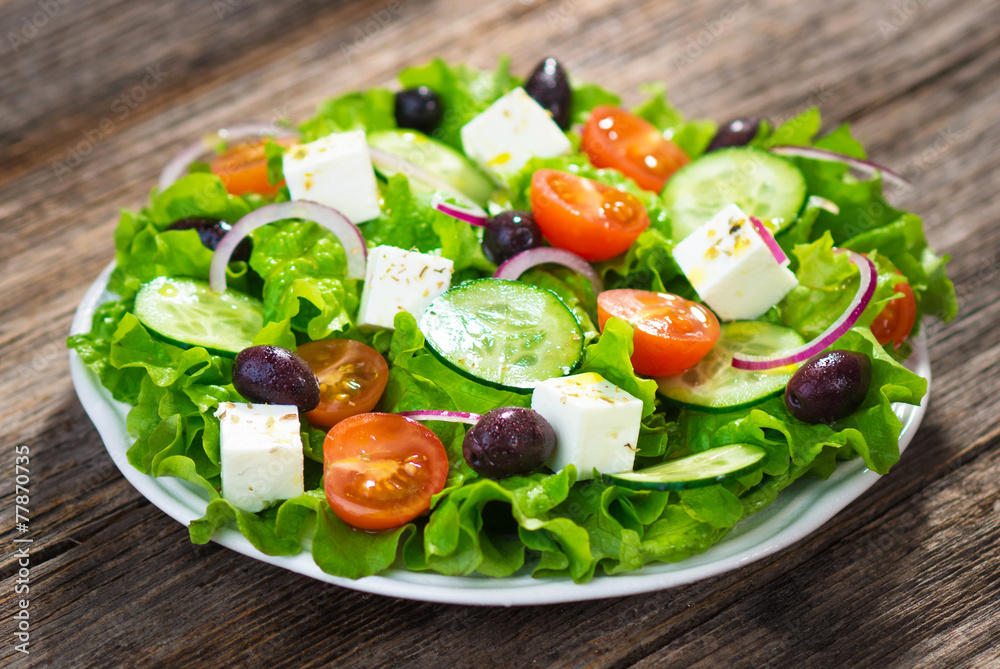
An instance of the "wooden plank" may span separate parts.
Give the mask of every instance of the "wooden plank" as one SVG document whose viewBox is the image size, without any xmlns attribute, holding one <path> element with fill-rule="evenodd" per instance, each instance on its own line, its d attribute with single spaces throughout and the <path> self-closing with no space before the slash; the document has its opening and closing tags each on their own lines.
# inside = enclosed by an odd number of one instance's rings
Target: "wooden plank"
<svg viewBox="0 0 1000 669">
<path fill-rule="evenodd" d="M 996 450 L 1000 419 L 994 408 L 1000 353 L 994 325 L 1000 317 L 1000 239 L 993 200 L 1000 101 L 1000 5 L 984 0 L 927 2 L 895 17 L 892 5 L 843 0 L 835 8 L 787 1 L 676 3 L 557 0 L 512 3 L 408 2 L 366 40 L 354 41 L 379 9 L 365 3 L 234 3 L 221 20 L 208 3 L 147 4 L 99 0 L 66 7 L 18 54 L 0 52 L 0 372 L 0 442 L 30 444 L 38 483 L 33 501 L 35 661 L 43 665 L 218 663 L 258 666 L 328 662 L 343 666 L 402 664 L 420 666 L 601 665 L 729 662 L 747 665 L 917 663 L 988 665 L 997 662 Z M 87 282 L 109 260 L 116 209 L 141 204 L 163 158 L 210 127 L 262 115 L 301 118 L 321 99 L 335 92 L 388 81 L 400 67 L 438 55 L 488 66 L 504 50 L 522 73 L 547 52 L 558 54 L 578 77 L 612 84 L 634 102 L 639 82 L 667 79 L 674 99 L 690 114 L 723 117 L 762 110 L 778 119 L 819 101 L 828 123 L 850 119 L 876 159 L 908 169 L 919 185 L 898 200 L 925 215 L 932 244 L 954 256 L 952 269 L 963 308 L 956 324 L 929 327 L 935 378 L 931 408 L 916 439 L 895 471 L 819 532 L 786 551 L 736 572 L 671 591 L 630 598 L 532 609 L 481 609 L 413 603 L 356 593 L 310 581 L 215 546 L 190 546 L 185 530 L 142 499 L 117 473 L 71 391 L 60 341 Z M 142 79 L 145 66 L 159 63 L 170 73 L 61 182 L 52 167 Z M 0 27 L 15 24 L 37 5 L 21 0 L 0 5 Z M 0 565 L 1 605 L 12 606 L 14 563 L 7 554 Z M 12 539 L 11 492 L 1 490 L 0 539 Z M 0 659 L 16 658 L 6 645 Z"/>
</svg>

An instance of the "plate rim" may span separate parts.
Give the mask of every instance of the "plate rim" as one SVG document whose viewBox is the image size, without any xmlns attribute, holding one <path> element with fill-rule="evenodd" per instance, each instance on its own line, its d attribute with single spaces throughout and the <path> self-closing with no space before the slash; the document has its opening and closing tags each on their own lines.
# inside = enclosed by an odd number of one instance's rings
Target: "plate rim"
<svg viewBox="0 0 1000 669">
<path fill-rule="evenodd" d="M 707 551 L 675 563 L 652 563 L 636 571 L 615 575 L 597 574 L 590 582 L 579 584 L 564 578 L 534 578 L 527 574 L 503 578 L 471 576 L 450 576 L 392 568 L 381 574 L 355 579 L 334 576 L 321 571 L 307 550 L 292 556 L 269 556 L 257 550 L 244 536 L 232 527 L 221 528 L 212 538 L 215 542 L 244 555 L 299 574 L 356 591 L 418 601 L 447 604 L 487 606 L 517 606 L 557 604 L 642 594 L 684 585 L 738 569 L 777 552 L 810 535 L 875 484 L 882 477 L 864 467 L 860 457 L 840 464 L 830 479 L 797 480 L 794 496 L 779 497 L 784 503 L 776 508 L 775 503 L 738 524 L 737 529 Z M 131 467 L 124 454 L 131 442 L 124 417 L 131 405 L 114 400 L 74 350 L 68 350 L 72 383 L 81 403 L 98 432 L 107 453 L 129 483 L 153 505 L 185 526 L 203 515 L 206 501 L 193 486 L 176 479 L 151 477 Z M 911 442 L 927 410 L 931 388 L 931 370 L 925 335 L 922 330 L 915 340 L 908 366 L 927 380 L 928 389 L 919 405 L 895 405 L 904 425 L 899 439 L 901 454 Z M 106 289 L 115 262 L 111 262 L 88 288 L 75 313 L 69 334 L 88 333 L 96 307 L 115 296 Z M 727 555 L 725 549 L 734 536 L 745 541 L 749 549 Z M 812 508 L 811 501 L 822 499 L 822 506 Z M 764 535 L 758 543 L 751 543 L 757 533 Z"/>
</svg>

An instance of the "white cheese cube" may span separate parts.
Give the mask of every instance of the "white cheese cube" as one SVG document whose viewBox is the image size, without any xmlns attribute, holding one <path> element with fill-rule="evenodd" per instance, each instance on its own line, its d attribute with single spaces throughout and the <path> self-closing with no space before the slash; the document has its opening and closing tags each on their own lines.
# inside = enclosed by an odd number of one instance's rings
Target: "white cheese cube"
<svg viewBox="0 0 1000 669">
<path fill-rule="evenodd" d="M 592 479 L 595 467 L 601 474 L 627 471 L 633 468 L 643 406 L 642 401 L 622 390 L 596 373 L 584 373 L 566 377 L 549 379 L 537 385 L 533 391 L 531 408 L 545 418 L 553 427 L 557 440 L 556 449 L 547 463 L 550 468 L 558 472 L 570 463 L 576 467 L 579 480 Z"/>
<path fill-rule="evenodd" d="M 366 274 L 358 315 L 358 326 L 365 329 L 384 328 L 392 329 L 394 316 L 401 311 L 410 313 L 418 320 L 431 301 L 449 289 L 454 268 L 452 260 L 436 256 L 389 246 L 379 246 L 368 250 Z"/>
<path fill-rule="evenodd" d="M 260 511 L 273 502 L 293 498 L 303 493 L 303 452 L 297 406 L 293 406 L 222 402 L 215 415 L 220 419 L 222 497 L 234 505 L 249 512 Z"/>
<path fill-rule="evenodd" d="M 701 298 L 720 318 L 734 320 L 750 320 L 758 318 L 783 298 L 798 283 L 796 277 L 786 266 L 788 262 L 779 263 L 746 214 L 735 204 L 729 204 L 678 244 L 673 251 L 673 257 Z"/>
<path fill-rule="evenodd" d="M 283 154 L 283 172 L 292 200 L 306 200 L 316 202 L 338 210 L 355 224 L 377 218 L 380 214 L 378 189 L 364 130 L 356 130 L 326 136 L 309 143 L 292 147 Z"/>
<path fill-rule="evenodd" d="M 520 171 L 532 157 L 553 157 L 569 152 L 571 148 L 569 140 L 547 111 L 525 92 L 523 88 L 515 88 L 497 100 L 493 104 L 462 127 L 461 138 L 465 153 L 494 177 L 501 180 Z"/>
</svg>

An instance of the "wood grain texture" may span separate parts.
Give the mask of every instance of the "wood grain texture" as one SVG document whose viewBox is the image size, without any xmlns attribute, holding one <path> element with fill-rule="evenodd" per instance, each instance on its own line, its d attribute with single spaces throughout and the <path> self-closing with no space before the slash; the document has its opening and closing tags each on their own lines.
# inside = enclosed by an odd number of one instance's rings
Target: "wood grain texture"
<svg viewBox="0 0 1000 669">
<path fill-rule="evenodd" d="M 322 2 L 56 0 L 50 17 L 36 0 L 0 1 L 0 440 L 4 470 L 13 479 L 13 444 L 28 444 L 32 460 L 32 654 L 25 659 L 11 645 L 15 574 L 12 485 L 0 485 L 0 663 L 30 666 L 130 666 L 210 664 L 257 667 L 313 665 L 376 666 L 1000 666 L 1000 418 L 996 398 L 1000 389 L 1000 224 L 995 195 L 1000 153 L 1000 5 L 993 0 L 805 3 L 787 0 L 666 3 L 653 0 L 577 0 Z M 894 471 L 815 534 L 780 553 L 735 572 L 672 590 L 628 598 L 536 608 L 484 609 L 417 603 L 362 594 L 314 582 L 215 546 L 191 546 L 185 530 L 139 496 L 117 472 L 71 389 L 62 340 L 85 288 L 109 260 L 117 208 L 142 205 L 165 157 L 210 128 L 235 120 L 304 117 L 322 98 L 346 90 L 388 82 L 399 68 L 437 56 L 487 66 L 501 53 L 511 53 L 516 71 L 526 72 L 542 55 L 557 54 L 577 77 L 613 85 L 634 103 L 638 83 L 665 79 L 675 102 L 691 115 L 724 119 L 753 111 L 780 119 L 818 103 L 828 126 L 849 120 L 876 159 L 901 168 L 918 186 L 893 198 L 924 216 L 932 246 L 949 255 L 962 310 L 954 324 L 928 323 L 934 380 L 930 409 L 914 442 Z"/>
</svg>

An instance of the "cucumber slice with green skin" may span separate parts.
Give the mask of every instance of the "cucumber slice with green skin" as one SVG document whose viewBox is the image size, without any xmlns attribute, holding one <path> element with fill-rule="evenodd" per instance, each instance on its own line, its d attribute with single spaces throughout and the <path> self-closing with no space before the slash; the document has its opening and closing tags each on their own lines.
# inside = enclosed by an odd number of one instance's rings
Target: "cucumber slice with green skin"
<svg viewBox="0 0 1000 669">
<path fill-rule="evenodd" d="M 764 449 L 751 444 L 737 443 L 708 450 L 662 463 L 642 470 L 603 475 L 607 483 L 637 490 L 654 490 L 661 491 L 690 489 L 724 482 L 743 476 L 763 467 L 766 454 Z"/>
<path fill-rule="evenodd" d="M 673 240 L 676 244 L 706 222 L 726 205 L 735 203 L 749 216 L 770 220 L 774 229 L 779 229 L 785 224 L 794 220 L 806 196 L 806 182 L 801 172 L 789 161 L 766 151 L 748 147 L 734 147 L 705 154 L 677 171 L 667 183 L 661 196 L 671 220 Z"/>
<path fill-rule="evenodd" d="M 577 367 L 583 356 L 584 335 L 572 312 L 554 292 L 525 283 L 488 278 L 465 282 L 447 291 L 432 302 L 421 317 L 420 328 L 432 352 L 453 369 L 482 383 L 507 390 L 528 392 L 538 383 L 550 378 L 568 375 Z"/>
<path fill-rule="evenodd" d="M 679 375 L 657 379 L 659 393 L 672 401 L 694 410 L 712 413 L 728 412 L 758 404 L 782 392 L 799 365 L 794 365 L 759 371 L 740 370 L 732 366 L 733 353 L 740 352 L 751 355 L 769 355 L 801 346 L 805 342 L 794 329 L 762 321 L 738 321 L 722 324 L 720 338 L 706 356 L 694 367 Z"/>
<path fill-rule="evenodd" d="M 159 277 L 141 286 L 134 303 L 134 315 L 148 329 L 163 339 L 185 348 L 197 346 L 205 348 L 211 353 L 231 358 L 250 345 L 264 324 L 262 302 L 252 297 L 230 289 L 221 294 L 212 291 L 207 282 L 188 278 Z"/>
<path fill-rule="evenodd" d="M 384 130 L 368 134 L 367 139 L 370 145 L 399 157 L 442 179 L 478 205 L 485 206 L 496 187 L 492 180 L 472 162 L 458 151 L 421 133 L 410 130 Z M 387 177 L 395 173 L 381 168 L 380 171 Z M 411 186 L 421 187 L 421 183 L 412 179 Z"/>
</svg>

